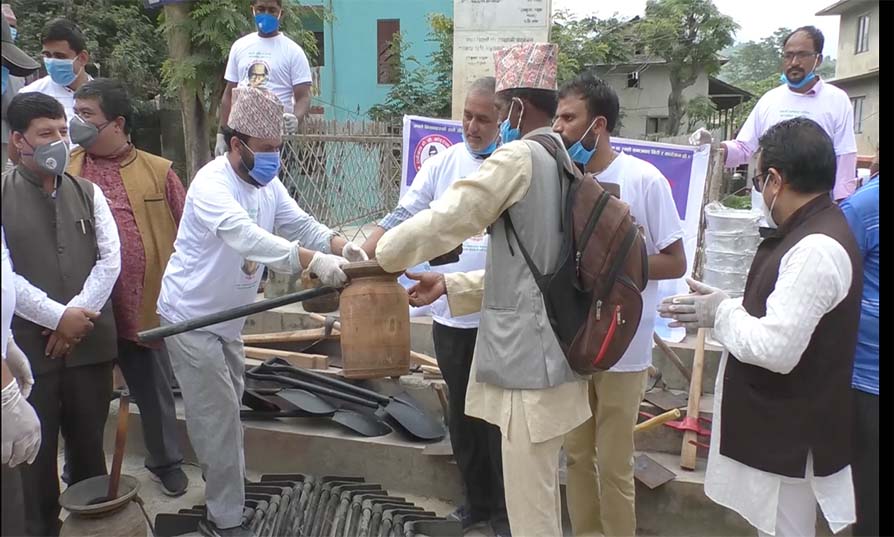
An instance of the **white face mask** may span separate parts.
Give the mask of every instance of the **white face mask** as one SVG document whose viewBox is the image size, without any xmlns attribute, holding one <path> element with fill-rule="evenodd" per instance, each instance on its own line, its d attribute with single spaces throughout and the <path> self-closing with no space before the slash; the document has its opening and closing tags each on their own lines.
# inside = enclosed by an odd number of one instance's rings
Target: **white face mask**
<svg viewBox="0 0 894 537">
<path fill-rule="evenodd" d="M 775 205 L 776 201 L 778 197 L 778 191 L 773 197 L 771 202 L 769 208 L 764 200 L 763 192 L 760 196 L 761 202 L 761 210 L 766 222 L 768 227 L 775 229 L 779 226 L 774 220 L 772 216 L 772 210 Z M 766 178 L 762 190 L 765 190 L 768 182 L 769 176 Z"/>
</svg>

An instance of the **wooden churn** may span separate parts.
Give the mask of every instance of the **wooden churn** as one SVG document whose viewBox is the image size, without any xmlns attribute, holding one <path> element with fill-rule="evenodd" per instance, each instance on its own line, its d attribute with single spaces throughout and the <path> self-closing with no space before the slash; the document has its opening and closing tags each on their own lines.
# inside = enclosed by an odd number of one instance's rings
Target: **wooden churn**
<svg viewBox="0 0 894 537">
<path fill-rule="evenodd" d="M 409 373 L 410 361 L 410 337 L 409 304 L 407 292 L 397 281 L 398 274 L 386 273 L 375 260 L 345 264 L 342 269 L 350 279 L 349 285 L 342 291 L 340 299 L 341 337 L 343 372 L 345 377 L 362 379 L 404 375 Z"/>
</svg>

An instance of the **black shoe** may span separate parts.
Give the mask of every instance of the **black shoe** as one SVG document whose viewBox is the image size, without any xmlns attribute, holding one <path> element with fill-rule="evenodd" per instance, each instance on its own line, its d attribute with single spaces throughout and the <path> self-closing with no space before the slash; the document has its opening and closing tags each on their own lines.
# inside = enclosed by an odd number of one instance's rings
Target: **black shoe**
<svg viewBox="0 0 894 537">
<path fill-rule="evenodd" d="M 480 523 L 488 521 L 489 517 L 490 516 L 474 512 L 464 506 L 461 506 L 447 516 L 446 519 L 460 522 L 464 531 Z"/>
<path fill-rule="evenodd" d="M 187 490 L 189 483 L 189 479 L 180 467 L 166 472 L 160 475 L 150 472 L 150 475 L 153 480 L 159 483 L 164 494 L 171 497 L 178 497 L 183 495 Z"/>
<path fill-rule="evenodd" d="M 255 533 L 251 530 L 240 525 L 232 528 L 218 528 L 216 524 L 206 519 L 201 519 L 198 524 L 198 530 L 200 534 L 206 537 L 256 537 Z"/>
</svg>

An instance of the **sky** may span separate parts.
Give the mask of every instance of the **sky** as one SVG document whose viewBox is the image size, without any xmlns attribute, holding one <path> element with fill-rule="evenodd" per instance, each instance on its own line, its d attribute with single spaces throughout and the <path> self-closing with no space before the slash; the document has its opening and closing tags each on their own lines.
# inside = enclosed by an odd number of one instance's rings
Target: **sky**
<svg viewBox="0 0 894 537">
<path fill-rule="evenodd" d="M 741 26 L 735 37 L 737 42 L 758 40 L 769 35 L 779 27 L 789 27 L 793 29 L 800 26 L 813 25 L 820 29 L 825 37 L 824 55 L 837 57 L 839 16 L 816 17 L 815 13 L 833 4 L 836 0 L 714 0 L 714 3 L 721 12 L 733 18 Z M 552 10 L 566 9 L 570 11 L 576 16 L 587 16 L 594 15 L 601 18 L 606 18 L 615 14 L 625 19 L 644 14 L 646 0 L 552 0 Z"/>
</svg>

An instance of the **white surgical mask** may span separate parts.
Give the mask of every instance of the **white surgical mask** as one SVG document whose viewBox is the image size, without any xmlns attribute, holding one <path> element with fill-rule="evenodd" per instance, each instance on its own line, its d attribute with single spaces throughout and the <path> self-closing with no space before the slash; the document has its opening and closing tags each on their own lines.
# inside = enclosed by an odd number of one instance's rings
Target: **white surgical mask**
<svg viewBox="0 0 894 537">
<path fill-rule="evenodd" d="M 760 196 L 761 202 L 761 210 L 768 227 L 774 229 L 778 228 L 778 225 L 772 217 L 772 210 L 778 198 L 779 191 L 776 192 L 768 208 L 762 192 Z M 766 176 L 762 190 L 765 190 L 770 176 Z"/>
</svg>

